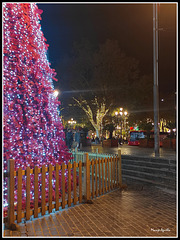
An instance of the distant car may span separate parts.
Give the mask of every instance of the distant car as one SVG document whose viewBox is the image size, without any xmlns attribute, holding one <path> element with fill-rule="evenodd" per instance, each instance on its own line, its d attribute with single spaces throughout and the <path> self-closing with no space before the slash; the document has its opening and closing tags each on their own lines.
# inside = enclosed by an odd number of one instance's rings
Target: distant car
<svg viewBox="0 0 180 240">
<path fill-rule="evenodd" d="M 128 145 L 135 146 L 139 146 L 139 139 L 141 138 L 145 138 L 146 136 L 146 131 L 140 130 L 138 131 L 130 131 L 130 138 L 128 140 Z"/>
<path fill-rule="evenodd" d="M 128 141 L 128 145 L 135 146 L 139 146 L 139 139 L 142 138 L 148 137 L 147 136 L 147 132 L 142 130 L 138 130 L 140 131 L 131 131 L 130 133 L 130 137 Z M 160 132 L 159 135 L 160 143 L 160 147 L 162 147 L 162 140 L 168 136 L 170 134 L 166 132 Z M 151 131 L 150 136 L 150 138 L 154 138 L 154 131 Z"/>
</svg>

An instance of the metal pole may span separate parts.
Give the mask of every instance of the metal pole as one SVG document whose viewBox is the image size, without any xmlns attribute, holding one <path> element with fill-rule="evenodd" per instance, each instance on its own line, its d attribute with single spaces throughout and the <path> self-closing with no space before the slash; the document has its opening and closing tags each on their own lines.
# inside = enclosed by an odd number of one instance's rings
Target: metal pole
<svg viewBox="0 0 180 240">
<path fill-rule="evenodd" d="M 157 3 L 153 4 L 153 51 L 154 69 L 154 84 L 153 88 L 154 102 L 154 140 L 154 146 L 155 156 L 159 156 L 159 128 L 158 124 L 159 120 L 159 101 L 158 82 L 158 18 L 157 7 Z"/>
</svg>

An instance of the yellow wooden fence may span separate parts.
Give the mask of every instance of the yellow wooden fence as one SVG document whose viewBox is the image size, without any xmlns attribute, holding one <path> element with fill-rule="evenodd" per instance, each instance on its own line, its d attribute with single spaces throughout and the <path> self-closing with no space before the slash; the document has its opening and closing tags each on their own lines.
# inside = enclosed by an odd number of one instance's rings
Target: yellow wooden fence
<svg viewBox="0 0 180 240">
<path fill-rule="evenodd" d="M 20 223 L 24 219 L 29 220 L 32 215 L 36 219 L 40 213 L 42 217 L 46 212 L 51 213 L 53 210 L 58 211 L 60 207 L 64 209 L 66 205 L 70 207 L 72 203 L 76 206 L 77 202 L 82 203 L 83 198 L 86 201 L 94 198 L 110 191 L 117 187 L 120 187 L 122 183 L 121 166 L 121 154 L 119 151 L 118 157 L 114 157 L 102 159 L 95 159 L 89 160 L 88 153 L 84 153 L 84 162 L 79 161 L 78 163 L 75 162 L 66 164 L 62 163 L 61 165 L 57 164 L 54 166 L 50 165 L 46 168 L 44 164 L 40 169 L 36 165 L 33 170 L 28 167 L 23 171 L 21 167 L 16 171 L 14 171 L 14 160 L 10 159 L 8 162 L 8 172 L 5 176 L 8 177 L 8 210 L 7 225 L 10 229 L 12 223 Z M 34 174 L 34 208 L 30 209 L 30 174 Z M 26 206 L 25 210 L 22 210 L 22 176 L 26 175 Z M 48 189 L 48 204 L 45 200 L 45 176 L 47 172 L 49 176 Z M 41 195 L 41 206 L 38 206 L 38 196 L 39 192 L 38 185 L 38 174 L 41 174 Z M 15 177 L 18 177 L 17 188 L 17 208 L 15 212 L 14 199 Z M 52 201 L 52 172 L 55 171 L 55 201 Z M 68 174 L 67 182 L 68 188 L 67 186 L 68 191 L 65 194 L 65 171 L 67 168 Z M 59 179 L 60 169 L 61 171 L 61 188 L 62 194 L 59 198 Z M 73 192 L 71 189 L 71 169 L 73 172 Z M 77 187 L 76 177 L 77 173 L 79 178 Z M 84 174 L 82 174 L 82 168 L 84 168 Z"/>
</svg>

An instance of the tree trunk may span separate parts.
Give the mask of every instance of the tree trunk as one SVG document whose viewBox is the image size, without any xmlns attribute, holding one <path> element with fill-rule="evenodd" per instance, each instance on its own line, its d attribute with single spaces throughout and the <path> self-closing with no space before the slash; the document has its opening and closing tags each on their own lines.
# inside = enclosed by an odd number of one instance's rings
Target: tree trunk
<svg viewBox="0 0 180 240">
<path fill-rule="evenodd" d="M 82 101 L 79 100 L 75 98 L 73 98 L 83 110 L 86 114 L 89 120 L 96 131 L 96 134 L 98 138 L 100 138 L 102 126 L 102 123 L 103 119 L 109 110 L 109 107 L 107 110 L 105 103 L 98 104 L 97 98 L 95 98 L 96 107 L 96 113 L 95 115 L 96 121 L 94 121 L 94 117 L 93 112 L 90 105 L 89 104 L 88 105 L 86 100 Z"/>
<path fill-rule="evenodd" d="M 99 129 L 96 129 L 96 135 L 99 139 L 100 137 Z"/>
<path fill-rule="evenodd" d="M 110 139 L 112 139 L 112 136 L 113 132 L 110 132 L 109 140 Z"/>
</svg>

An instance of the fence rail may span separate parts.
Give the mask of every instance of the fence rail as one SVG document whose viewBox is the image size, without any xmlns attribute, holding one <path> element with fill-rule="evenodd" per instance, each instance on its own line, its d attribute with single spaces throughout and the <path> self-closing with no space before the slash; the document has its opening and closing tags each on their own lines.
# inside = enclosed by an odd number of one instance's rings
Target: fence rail
<svg viewBox="0 0 180 240">
<path fill-rule="evenodd" d="M 8 162 L 8 173 L 4 174 L 4 177 L 8 177 L 8 216 L 5 222 L 7 222 L 7 227 L 11 228 L 11 225 L 16 222 L 19 223 L 24 219 L 29 220 L 32 215 L 35 219 L 40 215 L 42 216 L 53 211 L 53 210 L 58 211 L 61 206 L 62 210 L 66 205 L 70 207 L 72 203 L 76 206 L 77 202 L 82 203 L 83 198 L 87 201 L 110 191 L 117 187 L 120 187 L 122 183 L 121 168 L 121 153 L 119 152 L 118 156 L 105 158 L 95 158 L 90 160 L 89 153 L 83 153 L 83 162 L 78 159 L 78 162 L 74 161 L 73 163 L 69 162 L 68 164 L 62 163 L 61 165 L 57 164 L 54 166 L 50 165 L 46 168 L 44 164 L 40 169 L 36 165 L 34 169 L 27 167 L 25 171 L 20 167 L 16 172 L 14 169 L 14 160 L 10 159 Z M 26 176 L 26 205 L 25 209 L 22 209 L 22 180 L 23 176 Z M 30 207 L 31 196 L 30 181 L 30 175 L 34 174 L 34 205 L 32 210 Z M 55 200 L 52 199 L 52 172 L 55 171 Z M 45 199 L 45 177 L 48 173 L 48 203 Z M 15 177 L 17 177 L 17 207 L 15 210 L 14 202 L 15 192 Z M 67 181 L 67 191 L 65 191 L 65 169 L 68 174 Z M 59 178 L 61 175 L 61 197 L 59 197 Z M 73 191 L 71 188 L 71 175 L 73 175 Z M 37 176 L 41 173 L 41 183 Z M 41 184 L 41 191 L 39 192 L 38 184 Z M 40 207 L 39 204 L 39 194 L 41 196 Z M 78 176 L 78 186 L 76 180 L 76 176 Z"/>
<path fill-rule="evenodd" d="M 98 159 L 115 157 L 119 156 L 119 152 L 118 154 L 111 154 L 103 153 L 99 153 L 99 149 L 98 148 L 94 149 L 97 151 L 93 152 L 88 152 L 89 159 L 91 160 L 96 158 Z M 78 150 L 77 146 L 75 149 L 71 150 L 70 151 L 73 157 L 73 160 L 71 161 L 75 161 L 77 162 L 81 161 L 84 162 L 84 153 L 87 153 L 84 151 L 78 151 Z"/>
</svg>

